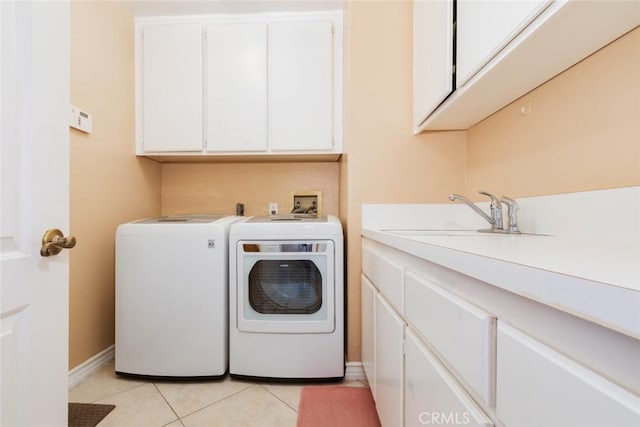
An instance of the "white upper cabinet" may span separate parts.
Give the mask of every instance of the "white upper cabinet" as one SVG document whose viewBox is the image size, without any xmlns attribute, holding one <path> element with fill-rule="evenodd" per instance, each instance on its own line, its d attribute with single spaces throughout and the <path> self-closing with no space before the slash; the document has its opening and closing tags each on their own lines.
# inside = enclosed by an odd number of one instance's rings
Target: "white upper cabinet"
<svg viewBox="0 0 640 427">
<path fill-rule="evenodd" d="M 418 127 L 424 120 L 453 90 L 453 14 L 454 0 L 442 0 L 426 1 L 414 1 L 414 43 L 413 47 L 414 67 L 413 81 L 414 87 L 414 126 Z"/>
<path fill-rule="evenodd" d="M 456 65 L 456 86 L 461 87 L 475 73 L 493 57 L 544 9 L 552 0 L 519 1 L 507 1 L 457 0 Z"/>
<path fill-rule="evenodd" d="M 167 24 L 144 27 L 142 32 L 141 61 L 140 67 L 142 72 L 141 80 L 142 108 L 138 110 L 138 120 L 142 122 L 138 137 L 141 141 L 144 151 L 161 152 L 175 151 L 180 152 L 188 152 L 201 151 L 203 147 L 202 80 L 202 25 L 195 23 Z"/>
<path fill-rule="evenodd" d="M 342 152 L 343 97 L 342 92 L 342 11 L 337 11 L 260 14 L 211 15 L 137 18 L 136 23 L 136 98 L 137 154 L 164 161 L 197 160 L 205 156 L 212 161 L 228 160 L 241 161 L 251 156 L 274 160 L 336 160 Z"/>
<path fill-rule="evenodd" d="M 206 51 L 207 119 L 206 146 L 208 151 L 265 151 L 267 147 L 267 25 L 263 23 L 231 23 L 206 25 Z"/>
<path fill-rule="evenodd" d="M 269 25 L 269 129 L 270 147 L 274 150 L 325 150 L 332 148 L 333 96 L 333 57 L 332 22 L 287 22 Z"/>
<path fill-rule="evenodd" d="M 455 12 L 449 17 L 444 11 L 447 0 L 414 0 L 414 133 L 430 130 L 444 130 L 467 129 L 560 73 L 640 24 L 640 1 L 577 1 L 555 0 L 457 0 Z M 450 64 L 443 60 L 453 38 L 454 42 L 455 59 L 453 92 L 446 95 L 444 77 L 449 75 L 454 59 L 452 54 Z M 452 40 L 442 28 L 454 24 L 454 33 Z M 437 15 L 439 22 L 432 22 Z"/>
</svg>

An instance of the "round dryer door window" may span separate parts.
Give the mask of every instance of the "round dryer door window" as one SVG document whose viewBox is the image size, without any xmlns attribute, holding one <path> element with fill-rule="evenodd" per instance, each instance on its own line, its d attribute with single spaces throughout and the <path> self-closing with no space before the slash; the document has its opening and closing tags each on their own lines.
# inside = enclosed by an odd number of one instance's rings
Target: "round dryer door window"
<svg viewBox="0 0 640 427">
<path fill-rule="evenodd" d="M 264 314 L 311 314 L 320 310 L 322 303 L 322 275 L 314 263 L 309 260 L 259 260 L 253 266 L 249 274 L 249 301 L 251 306 L 256 312 Z"/>
</svg>

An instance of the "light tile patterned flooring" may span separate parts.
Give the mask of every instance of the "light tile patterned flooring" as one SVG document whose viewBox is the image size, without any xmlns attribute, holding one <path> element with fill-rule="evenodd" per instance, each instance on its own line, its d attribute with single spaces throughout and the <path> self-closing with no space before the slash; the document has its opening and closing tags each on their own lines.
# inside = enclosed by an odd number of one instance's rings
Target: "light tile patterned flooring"
<svg viewBox="0 0 640 427">
<path fill-rule="evenodd" d="M 205 427 L 229 426 L 238 427 L 295 427 L 297 418 L 299 395 L 304 384 L 259 383 L 234 380 L 227 377 L 222 381 L 199 382 L 155 382 L 134 380 L 116 376 L 114 372 L 114 364 L 109 363 L 69 391 L 69 401 L 113 404 L 117 407 L 99 423 L 99 427 L 123 426 L 130 427 Z M 361 387 L 366 386 L 366 382 L 354 381 L 342 381 L 342 385 Z"/>
</svg>

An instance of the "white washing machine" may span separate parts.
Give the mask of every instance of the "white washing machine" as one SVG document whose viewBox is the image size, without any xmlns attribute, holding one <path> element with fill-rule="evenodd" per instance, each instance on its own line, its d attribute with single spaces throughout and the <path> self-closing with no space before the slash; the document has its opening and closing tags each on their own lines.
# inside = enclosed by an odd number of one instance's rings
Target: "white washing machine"
<svg viewBox="0 0 640 427">
<path fill-rule="evenodd" d="M 323 379 L 338 379 L 344 377 L 344 321 L 343 232 L 339 220 L 333 216 L 313 218 L 294 215 L 273 217 L 254 217 L 232 225 L 229 238 L 230 286 L 230 374 L 235 377 L 247 377 L 298 380 Z"/>
<path fill-rule="evenodd" d="M 154 377 L 181 378 L 215 377 L 226 375 L 228 363 L 228 234 L 230 225 L 242 217 L 207 215 L 189 215 L 152 218 L 119 225 L 116 236 L 116 292 L 115 371 L 119 374 Z"/>
</svg>

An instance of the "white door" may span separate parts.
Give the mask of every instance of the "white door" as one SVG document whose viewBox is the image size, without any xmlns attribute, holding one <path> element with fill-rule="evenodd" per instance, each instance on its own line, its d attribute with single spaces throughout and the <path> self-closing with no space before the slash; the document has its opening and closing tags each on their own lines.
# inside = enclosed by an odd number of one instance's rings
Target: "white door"
<svg viewBox="0 0 640 427">
<path fill-rule="evenodd" d="M 207 123 L 207 134 L 206 143 L 208 151 L 267 151 L 267 23 L 232 23 L 230 24 L 213 24 L 206 27 Z"/>
<path fill-rule="evenodd" d="M 269 145 L 272 150 L 330 150 L 333 145 L 333 24 L 327 20 L 316 22 L 285 22 L 270 24 L 268 30 L 268 59 Z"/>
<path fill-rule="evenodd" d="M 0 292 L 0 347 L 1 353 L 0 388 L 0 426 L 67 426 L 68 362 L 68 254 L 63 250 L 59 255 L 44 258 L 40 254 L 45 229 L 58 228 L 68 232 L 69 68 L 69 4 L 65 2 L 30 2 L 0 1 L 0 65 L 1 85 L 0 90 L 1 174 L 0 213 L 1 217 L 0 248 L 1 285 Z"/>
</svg>

